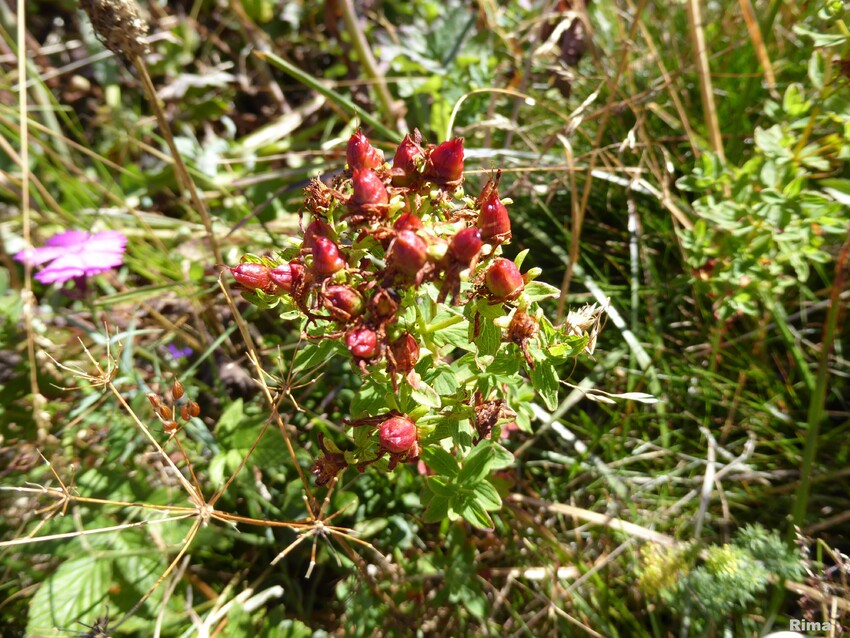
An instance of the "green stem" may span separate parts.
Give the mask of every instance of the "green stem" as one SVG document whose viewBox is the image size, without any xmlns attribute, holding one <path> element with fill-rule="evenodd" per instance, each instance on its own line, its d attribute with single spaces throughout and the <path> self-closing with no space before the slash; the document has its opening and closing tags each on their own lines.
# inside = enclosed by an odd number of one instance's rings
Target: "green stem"
<svg viewBox="0 0 850 638">
<path fill-rule="evenodd" d="M 840 293 L 844 290 L 847 264 L 850 253 L 850 237 L 843 246 L 836 262 L 835 276 L 830 297 L 830 303 L 822 339 L 816 379 L 809 406 L 807 418 L 807 429 L 800 483 L 796 494 L 793 513 L 792 527 L 789 531 L 789 538 L 794 539 L 795 529 L 802 526 L 806 513 L 811 487 L 811 476 L 818 445 L 819 429 L 825 413 L 824 409 L 829 373 L 829 356 L 833 346 L 840 308 Z"/>
<path fill-rule="evenodd" d="M 427 334 L 432 334 L 438 331 L 452 326 L 464 321 L 464 316 L 456 315 L 451 317 L 440 322 L 428 325 L 427 330 Z"/>
</svg>

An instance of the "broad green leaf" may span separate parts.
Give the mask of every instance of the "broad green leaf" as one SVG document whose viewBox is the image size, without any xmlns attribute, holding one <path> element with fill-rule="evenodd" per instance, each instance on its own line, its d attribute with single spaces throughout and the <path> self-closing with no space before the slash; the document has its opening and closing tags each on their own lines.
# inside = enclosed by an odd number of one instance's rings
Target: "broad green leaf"
<svg viewBox="0 0 850 638">
<path fill-rule="evenodd" d="M 483 441 L 473 449 L 469 455 L 464 459 L 462 468 L 457 478 L 458 483 L 463 487 L 467 487 L 479 481 L 489 473 L 494 457 L 493 444 L 489 441 Z"/>
<path fill-rule="evenodd" d="M 105 611 L 105 604 L 109 590 L 112 584 L 112 561 L 95 555 L 91 555 L 67 561 L 61 564 L 56 572 L 41 584 L 31 602 L 26 634 L 33 636 L 49 634 L 56 628 L 73 628 L 78 620 L 88 620 L 90 624 Z"/>
<path fill-rule="evenodd" d="M 524 294 L 530 300 L 528 301 L 537 302 L 549 298 L 557 298 L 560 294 L 560 289 L 546 283 L 538 281 L 534 281 L 526 284 Z"/>
<path fill-rule="evenodd" d="M 414 388 L 411 395 L 414 401 L 421 405 L 423 405 L 433 409 L 440 409 L 442 406 L 440 395 L 431 387 L 424 383 L 420 383 L 417 388 Z"/>
<path fill-rule="evenodd" d="M 422 450 L 422 458 L 426 465 L 439 475 L 450 477 L 455 477 L 458 473 L 460 468 L 457 459 L 451 454 L 443 448 L 436 446 L 430 446 Z"/>
<path fill-rule="evenodd" d="M 432 523 L 441 521 L 449 515 L 449 499 L 444 496 L 433 495 L 426 509 L 423 514 L 423 520 L 427 523 Z"/>
<path fill-rule="evenodd" d="M 472 495 L 468 494 L 458 494 L 450 501 L 451 509 L 461 516 L 471 524 L 476 527 L 484 529 L 493 529 L 493 522 L 490 516 L 477 500 Z"/>
<path fill-rule="evenodd" d="M 485 511 L 490 511 L 499 510 L 502 505 L 501 498 L 493 485 L 486 479 L 474 485 L 473 492 L 477 501 Z"/>
<path fill-rule="evenodd" d="M 530 372 L 530 378 L 535 389 L 540 395 L 549 410 L 556 410 L 558 403 L 559 380 L 555 368 L 550 362 L 545 361 L 537 361 L 534 368 Z"/>
</svg>

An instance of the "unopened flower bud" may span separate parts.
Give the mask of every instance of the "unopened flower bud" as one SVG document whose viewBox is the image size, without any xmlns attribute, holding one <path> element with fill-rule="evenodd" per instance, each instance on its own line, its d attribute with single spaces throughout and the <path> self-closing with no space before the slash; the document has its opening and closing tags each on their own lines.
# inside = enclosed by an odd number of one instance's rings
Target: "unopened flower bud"
<svg viewBox="0 0 850 638">
<path fill-rule="evenodd" d="M 383 156 L 378 150 L 374 148 L 363 133 L 359 130 L 350 137 L 347 147 L 346 157 L 349 168 L 353 171 L 357 169 L 373 169 L 377 168 L 383 164 Z"/>
<path fill-rule="evenodd" d="M 363 312 L 364 306 L 364 301 L 362 296 L 351 286 L 341 285 L 328 286 L 324 294 L 324 306 L 333 314 L 344 320 L 358 316 Z"/>
<path fill-rule="evenodd" d="M 456 260 L 464 264 L 469 264 L 479 253 L 482 247 L 481 231 L 477 228 L 466 228 L 457 233 L 452 239 L 450 246 L 450 251 Z"/>
<path fill-rule="evenodd" d="M 310 223 L 304 231 L 303 243 L 302 244 L 303 248 L 312 250 L 316 237 L 329 237 L 331 233 L 331 229 L 327 222 L 317 218 Z"/>
<path fill-rule="evenodd" d="M 516 265 L 508 259 L 498 258 L 488 270 L 485 276 L 485 285 L 494 296 L 501 299 L 508 297 L 523 285 L 523 279 Z"/>
<path fill-rule="evenodd" d="M 416 339 L 410 333 L 406 333 L 398 339 L 391 343 L 390 347 L 397 370 L 403 373 L 411 371 L 419 360 L 420 354 L 420 348 Z"/>
<path fill-rule="evenodd" d="M 440 181 L 449 182 L 459 181 L 462 177 L 464 165 L 464 159 L 463 138 L 455 138 L 439 145 L 432 150 L 429 157 L 428 176 Z"/>
<path fill-rule="evenodd" d="M 377 335 L 372 329 L 361 327 L 350 331 L 346 336 L 346 346 L 353 356 L 363 359 L 368 359 L 373 357 L 377 352 Z"/>
<path fill-rule="evenodd" d="M 393 184 L 397 186 L 408 186 L 415 178 L 417 171 L 417 160 L 424 155 L 424 150 L 410 134 L 407 134 L 397 148 L 393 163 Z"/>
<path fill-rule="evenodd" d="M 313 270 L 320 275 L 332 275 L 345 267 L 345 262 L 341 257 L 337 245 L 330 239 L 323 237 L 315 237 L 314 244 L 312 249 L 313 261 Z"/>
<path fill-rule="evenodd" d="M 244 262 L 235 267 L 230 268 L 231 272 L 238 283 L 250 290 L 264 289 L 271 284 L 270 270 L 266 265 L 249 262 Z"/>
<path fill-rule="evenodd" d="M 384 421 L 379 427 L 379 439 L 381 447 L 391 453 L 401 454 L 409 451 L 416 444 L 418 437 L 417 431 L 414 422 L 405 416 L 397 416 Z"/>
<path fill-rule="evenodd" d="M 294 264 L 284 263 L 270 270 L 269 273 L 271 280 L 286 292 L 291 292 L 294 278 L 293 269 Z"/>
<path fill-rule="evenodd" d="M 500 201 L 496 188 L 492 188 L 488 196 L 485 197 L 481 204 L 481 208 L 478 220 L 477 225 L 481 230 L 481 236 L 485 242 L 495 237 L 507 235 L 511 232 L 511 225 L 509 216 L 506 206 Z"/>
<path fill-rule="evenodd" d="M 393 229 L 397 231 L 408 230 L 415 231 L 423 228 L 423 222 L 418 216 L 412 213 L 402 213 L 397 219 L 393 225 Z"/>
<path fill-rule="evenodd" d="M 348 202 L 349 209 L 354 210 L 358 210 L 368 208 L 374 209 L 384 207 L 389 203 L 389 196 L 385 186 L 376 173 L 370 169 L 354 169 L 352 175 L 352 181 L 353 193 Z"/>
<path fill-rule="evenodd" d="M 427 259 L 427 243 L 414 232 L 409 230 L 405 230 L 398 233 L 392 245 L 390 252 L 393 263 L 398 271 L 406 275 L 415 276 L 424 265 Z"/>
</svg>

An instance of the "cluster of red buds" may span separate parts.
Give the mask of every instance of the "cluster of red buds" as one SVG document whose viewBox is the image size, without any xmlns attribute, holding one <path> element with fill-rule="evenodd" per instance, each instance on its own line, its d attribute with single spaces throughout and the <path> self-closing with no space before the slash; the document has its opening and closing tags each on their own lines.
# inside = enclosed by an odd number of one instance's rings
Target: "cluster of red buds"
<svg viewBox="0 0 850 638">
<path fill-rule="evenodd" d="M 346 153 L 347 170 L 329 186 L 316 179 L 307 187 L 304 206 L 300 213 L 302 233 L 300 244 L 283 253 L 278 260 L 248 256 L 230 271 L 251 301 L 268 306 L 284 301 L 305 318 L 305 335 L 311 339 L 335 339 L 347 350 L 355 364 L 366 374 L 384 366 L 396 390 L 403 381 L 415 384 L 415 369 L 424 343 L 407 310 L 419 304 L 449 301 L 455 305 L 481 299 L 512 312 L 530 276 L 523 277 L 514 261 L 500 257 L 500 246 L 511 240 L 511 223 L 505 203 L 499 197 L 500 172 L 494 173 L 477 197 L 466 197 L 462 188 L 464 164 L 463 139 L 456 138 L 438 145 L 425 145 L 418 131 L 404 136 L 390 164 L 359 130 L 349 140 Z M 391 468 L 400 462 L 416 461 L 418 450 L 415 423 L 406 415 L 382 416 L 376 425 L 378 457 L 389 453 Z M 535 319 L 520 309 L 522 325 L 511 325 L 503 340 L 519 344 L 531 364 L 526 343 L 536 335 Z M 328 450 L 322 442 L 323 454 L 313 471 L 324 483 L 346 465 L 337 452 Z"/>
</svg>

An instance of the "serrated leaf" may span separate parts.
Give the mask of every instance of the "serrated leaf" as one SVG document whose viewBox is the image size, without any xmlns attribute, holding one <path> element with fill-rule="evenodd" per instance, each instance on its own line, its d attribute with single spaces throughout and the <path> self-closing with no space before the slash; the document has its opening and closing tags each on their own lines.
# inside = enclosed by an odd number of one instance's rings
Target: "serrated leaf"
<svg viewBox="0 0 850 638">
<path fill-rule="evenodd" d="M 26 634 L 33 636 L 42 635 L 56 628 L 66 628 L 73 627 L 78 619 L 95 619 L 102 614 L 112 579 L 112 561 L 91 555 L 67 561 L 61 564 L 56 572 L 41 584 L 30 605 Z"/>
</svg>

